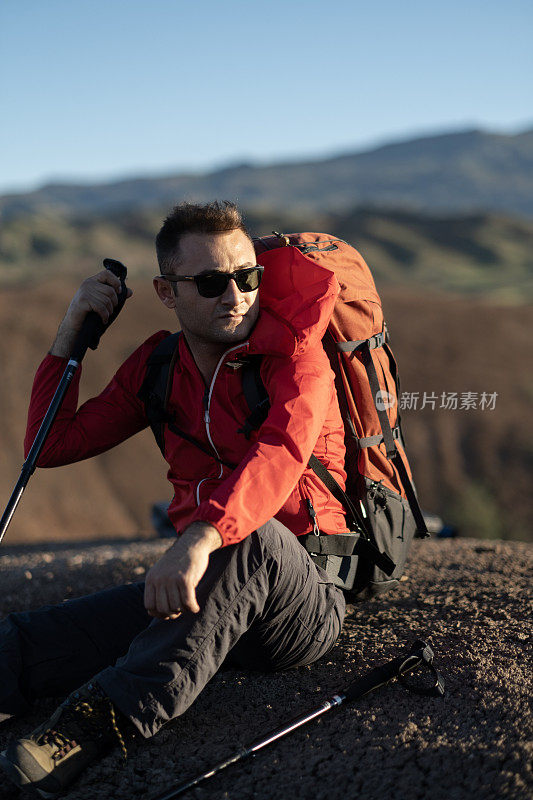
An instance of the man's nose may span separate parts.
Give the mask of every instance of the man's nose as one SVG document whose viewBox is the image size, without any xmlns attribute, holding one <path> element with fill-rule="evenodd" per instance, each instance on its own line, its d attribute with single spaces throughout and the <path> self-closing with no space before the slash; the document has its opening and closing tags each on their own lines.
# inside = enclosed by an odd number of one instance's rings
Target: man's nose
<svg viewBox="0 0 533 800">
<path fill-rule="evenodd" d="M 236 283 L 234 278 L 232 276 L 229 281 L 226 289 L 222 296 L 221 301 L 224 305 L 226 305 L 234 307 L 239 305 L 243 297 L 243 293 L 239 289 Z"/>
</svg>

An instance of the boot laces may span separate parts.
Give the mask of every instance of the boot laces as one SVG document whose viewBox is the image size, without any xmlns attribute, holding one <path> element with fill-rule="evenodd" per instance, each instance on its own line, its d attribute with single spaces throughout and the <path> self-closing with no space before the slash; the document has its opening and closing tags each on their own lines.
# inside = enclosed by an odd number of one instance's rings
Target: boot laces
<svg viewBox="0 0 533 800">
<path fill-rule="evenodd" d="M 117 723 L 115 709 L 110 699 L 106 697 L 103 701 L 107 707 L 105 711 L 101 706 L 96 708 L 87 701 L 80 701 L 73 705 L 67 706 L 60 722 L 66 722 L 69 734 L 53 728 L 49 728 L 41 734 L 38 740 L 38 744 L 48 744 L 57 748 L 51 757 L 56 761 L 62 758 L 81 743 L 84 738 L 93 735 L 95 740 L 100 740 L 106 735 L 102 733 L 102 723 L 110 725 L 119 743 L 124 760 L 127 760 L 127 751 L 123 737 Z"/>
</svg>

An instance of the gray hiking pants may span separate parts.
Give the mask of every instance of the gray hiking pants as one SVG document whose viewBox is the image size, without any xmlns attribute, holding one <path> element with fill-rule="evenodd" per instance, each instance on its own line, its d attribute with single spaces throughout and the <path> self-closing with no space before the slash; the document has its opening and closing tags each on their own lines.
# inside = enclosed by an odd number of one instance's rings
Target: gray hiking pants
<svg viewBox="0 0 533 800">
<path fill-rule="evenodd" d="M 144 583 L 125 585 L 31 612 L 13 613 L 0 623 L 0 714 L 22 714 L 36 697 L 64 695 L 93 678 L 146 738 L 155 734 L 160 727 L 185 711 L 222 664 L 256 670 L 279 670 L 313 663 L 334 645 L 342 626 L 345 609 L 343 593 L 333 585 L 324 571 L 316 567 L 295 536 L 276 520 L 271 520 L 241 542 L 212 552 L 206 572 L 196 590 L 201 611 L 197 614 L 186 612 L 174 620 L 155 620 L 147 614 L 143 604 Z"/>
</svg>

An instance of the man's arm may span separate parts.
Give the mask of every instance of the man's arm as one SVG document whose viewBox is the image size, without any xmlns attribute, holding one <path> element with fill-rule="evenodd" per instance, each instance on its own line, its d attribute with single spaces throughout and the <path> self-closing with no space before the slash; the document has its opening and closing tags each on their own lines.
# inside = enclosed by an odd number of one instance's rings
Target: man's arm
<svg viewBox="0 0 533 800">
<path fill-rule="evenodd" d="M 87 401 L 78 410 L 78 389 L 82 369 L 78 369 L 67 392 L 38 460 L 38 467 L 54 467 L 89 458 L 113 447 L 147 426 L 143 405 L 136 395 L 144 377 L 146 360 L 155 346 L 169 332 L 161 331 L 149 339 L 128 358 L 105 389 L 97 396 Z M 120 286 L 119 280 L 106 269 L 84 281 L 75 295 L 59 328 L 54 345 L 39 367 L 35 376 L 28 414 L 28 421 L 24 447 L 27 455 L 63 373 L 74 342 L 88 311 L 96 311 L 106 323 L 117 302 L 117 291 Z"/>
</svg>

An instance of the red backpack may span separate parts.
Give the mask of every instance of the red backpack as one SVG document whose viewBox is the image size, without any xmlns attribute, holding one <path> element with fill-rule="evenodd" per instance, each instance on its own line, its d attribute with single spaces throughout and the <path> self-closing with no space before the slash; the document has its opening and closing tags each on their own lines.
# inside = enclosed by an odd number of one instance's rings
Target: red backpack
<svg viewBox="0 0 533 800">
<path fill-rule="evenodd" d="M 414 533 L 423 539 L 429 535 L 416 495 L 401 430 L 399 407 L 399 379 L 396 363 L 388 342 L 389 338 L 378 293 L 370 270 L 359 252 L 341 239 L 321 233 L 299 233 L 286 235 L 276 233 L 253 241 L 259 261 L 262 252 L 293 245 L 304 255 L 335 274 L 341 288 L 323 343 L 335 374 L 338 397 L 345 428 L 347 486 L 343 504 L 353 505 L 352 514 L 358 513 L 358 522 L 380 551 L 386 553 L 396 565 L 389 576 L 375 564 L 359 565 L 359 573 L 352 588 L 367 587 L 374 592 L 398 583 Z M 321 563 L 330 574 L 342 569 L 342 558 L 323 553 Z M 333 493 L 338 496 L 324 475 L 320 475 Z"/>
</svg>

